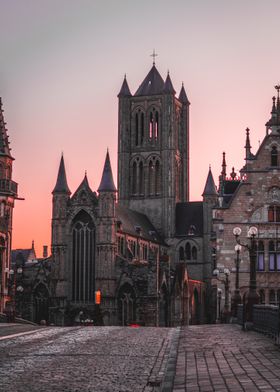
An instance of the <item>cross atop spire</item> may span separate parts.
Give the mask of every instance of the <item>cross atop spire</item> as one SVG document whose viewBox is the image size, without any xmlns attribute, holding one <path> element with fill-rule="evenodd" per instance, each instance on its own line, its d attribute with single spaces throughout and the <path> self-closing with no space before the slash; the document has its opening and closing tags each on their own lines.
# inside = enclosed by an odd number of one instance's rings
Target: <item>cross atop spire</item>
<svg viewBox="0 0 280 392">
<path fill-rule="evenodd" d="M 155 57 L 156 57 L 159 55 L 155 53 L 155 49 L 153 49 L 153 53 L 149 56 L 153 57 L 153 65 L 155 65 Z"/>
<path fill-rule="evenodd" d="M 279 100 L 279 95 L 280 85 L 278 84 L 279 85 L 275 85 L 275 89 L 277 90 L 277 97 Z"/>
</svg>

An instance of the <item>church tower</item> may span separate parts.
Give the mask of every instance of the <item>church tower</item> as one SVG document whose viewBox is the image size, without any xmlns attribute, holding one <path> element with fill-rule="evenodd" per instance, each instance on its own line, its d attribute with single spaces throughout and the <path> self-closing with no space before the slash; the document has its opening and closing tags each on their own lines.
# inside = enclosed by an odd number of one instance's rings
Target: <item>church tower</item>
<svg viewBox="0 0 280 392">
<path fill-rule="evenodd" d="M 9 299 L 8 286 L 8 282 L 10 267 L 10 259 L 12 235 L 12 220 L 14 204 L 14 201 L 17 197 L 17 184 L 12 179 L 12 165 L 14 159 L 11 154 L 11 150 L 9 144 L 6 125 L 4 120 L 1 97 L 0 99 L 0 278 L 0 296 L 0 312 L 3 312 L 6 303 Z"/>
<path fill-rule="evenodd" d="M 183 85 L 178 99 L 168 72 L 165 82 L 154 64 L 136 92 L 132 96 L 125 76 L 125 78 L 118 96 L 119 100 L 118 159 L 118 180 L 119 202 L 122 205 L 146 214 L 156 228 L 163 236 L 168 238 L 173 236 L 175 231 L 175 209 L 176 203 L 189 201 L 189 102 Z"/>
</svg>

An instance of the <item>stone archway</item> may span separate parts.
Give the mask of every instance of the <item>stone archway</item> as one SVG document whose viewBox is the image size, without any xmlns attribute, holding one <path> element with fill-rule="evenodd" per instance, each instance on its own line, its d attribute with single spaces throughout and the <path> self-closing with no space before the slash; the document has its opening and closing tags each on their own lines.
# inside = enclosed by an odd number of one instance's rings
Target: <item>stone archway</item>
<svg viewBox="0 0 280 392">
<path fill-rule="evenodd" d="M 35 288 L 33 293 L 34 303 L 34 321 L 39 324 L 41 320 L 45 320 L 48 324 L 49 318 L 49 292 L 47 288 L 43 283 L 39 283 Z"/>
<path fill-rule="evenodd" d="M 136 296 L 134 291 L 132 287 L 129 283 L 125 283 L 120 289 L 119 291 L 118 298 L 118 316 L 120 325 L 125 326 L 127 326 L 133 323 L 135 323 L 136 319 Z"/>
</svg>

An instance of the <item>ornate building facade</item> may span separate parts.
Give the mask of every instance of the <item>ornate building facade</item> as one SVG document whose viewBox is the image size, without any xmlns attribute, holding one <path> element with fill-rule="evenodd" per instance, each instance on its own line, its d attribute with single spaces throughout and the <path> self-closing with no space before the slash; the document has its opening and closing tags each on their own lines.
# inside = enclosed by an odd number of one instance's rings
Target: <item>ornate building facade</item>
<svg viewBox="0 0 280 392">
<path fill-rule="evenodd" d="M 233 233 L 234 227 L 241 227 L 241 242 L 250 245 L 250 241 L 247 234 L 250 227 L 254 226 L 259 230 L 256 238 L 257 290 L 260 297 L 260 303 L 271 304 L 279 304 L 280 299 L 280 180 L 280 104 L 279 91 L 277 98 L 273 97 L 273 102 L 270 120 L 266 124 L 265 136 L 256 153 L 251 153 L 250 136 L 250 130 L 246 129 L 245 158 L 245 165 L 240 171 L 239 178 L 233 168 L 231 174 L 227 178 L 225 154 L 223 156 L 222 170 L 219 181 L 219 195 L 217 195 L 217 203 L 213 211 L 213 222 L 216 235 L 216 254 L 217 268 L 221 270 L 227 268 L 231 271 L 230 280 L 230 294 L 234 294 L 236 274 L 236 261 L 237 255 L 235 251 L 236 242 Z M 243 246 L 240 253 L 240 288 L 242 297 L 248 291 L 250 267 L 249 252 Z M 224 291 L 223 284 L 220 288 Z"/>
<path fill-rule="evenodd" d="M 12 233 L 12 222 L 14 202 L 17 197 L 17 183 L 12 180 L 12 167 L 14 158 L 12 157 L 8 139 L 6 125 L 3 114 L 2 101 L 0 97 L 0 312 L 3 312 L 8 302 L 11 301 L 11 292 L 9 292 L 9 281 L 12 277 L 10 276 L 11 266 L 10 268 Z"/>
</svg>

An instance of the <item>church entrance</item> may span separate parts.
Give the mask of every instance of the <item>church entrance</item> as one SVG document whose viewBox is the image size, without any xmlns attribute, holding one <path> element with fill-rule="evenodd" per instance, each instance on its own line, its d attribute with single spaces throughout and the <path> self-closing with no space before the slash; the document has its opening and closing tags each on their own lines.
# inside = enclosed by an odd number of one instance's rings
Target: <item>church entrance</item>
<svg viewBox="0 0 280 392">
<path fill-rule="evenodd" d="M 133 288 L 128 284 L 124 284 L 121 288 L 119 292 L 118 301 L 118 307 L 119 321 L 122 326 L 127 326 L 131 324 L 135 323 L 135 294 Z"/>
<path fill-rule="evenodd" d="M 48 324 L 49 316 L 49 293 L 46 287 L 46 286 L 41 283 L 36 287 L 33 295 L 34 297 L 34 321 L 39 324 L 42 320 L 45 320 Z"/>
</svg>

